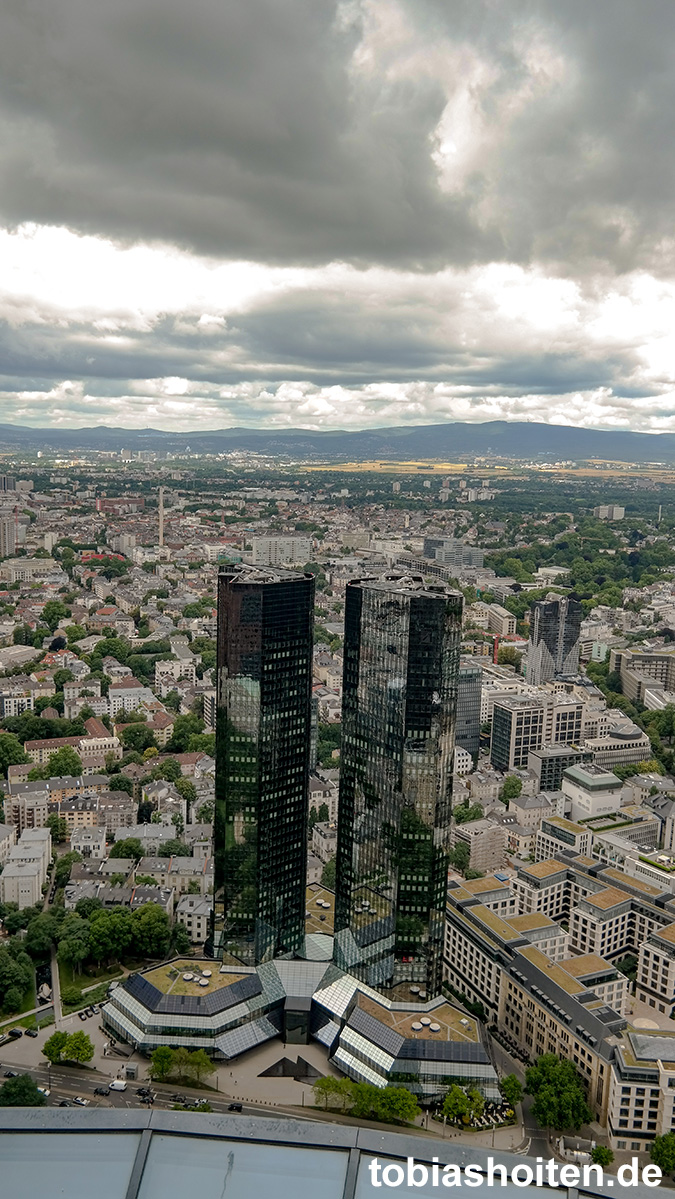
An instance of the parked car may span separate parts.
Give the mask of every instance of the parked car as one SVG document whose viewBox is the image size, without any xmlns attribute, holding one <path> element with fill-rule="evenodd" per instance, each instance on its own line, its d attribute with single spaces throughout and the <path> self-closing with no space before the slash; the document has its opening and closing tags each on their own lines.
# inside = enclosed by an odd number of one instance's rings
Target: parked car
<svg viewBox="0 0 675 1199">
<path fill-rule="evenodd" d="M 90 1005 L 85 1010 L 85 1012 L 88 1017 L 91 1016 L 95 1015 L 96 1011 L 94 1007 Z"/>
<path fill-rule="evenodd" d="M 48 1097 L 51 1093 L 49 1088 L 39 1086 L 38 1085 L 37 1090 L 46 1097 Z"/>
<path fill-rule="evenodd" d="M 86 1011 L 80 1011 L 78 1014 L 81 1021 L 86 1021 L 87 1017 L 87 1015 Z"/>
<path fill-rule="evenodd" d="M 91 1005 L 91 1009 L 92 1014 L 98 1014 L 100 1010 L 100 1006 L 96 1004 L 92 1004 L 94 1005 Z"/>
<path fill-rule="evenodd" d="M 228 1105 L 228 1111 L 235 1112 L 242 1112 L 243 1108 L 241 1103 L 234 1102 Z"/>
<path fill-rule="evenodd" d="M 18 1072 L 11 1069 L 9 1069 L 4 1072 L 4 1078 L 12 1078 L 18 1076 Z"/>
<path fill-rule="evenodd" d="M 25 1035 L 31 1038 L 38 1038 L 38 1030 L 36 1029 L 30 1028 L 26 1030 Z"/>
<path fill-rule="evenodd" d="M 9 1037 L 13 1039 L 17 1039 L 21 1038 L 23 1034 L 23 1030 L 19 1028 L 13 1028 L 8 1032 Z"/>
<path fill-rule="evenodd" d="M 94 1089 L 94 1095 L 107 1096 L 109 1095 L 110 1091 L 109 1087 L 105 1086 L 101 1086 Z"/>
<path fill-rule="evenodd" d="M 73 1106 L 72 1102 L 68 1100 L 61 1100 L 58 1105 L 60 1107 L 64 1107 L 68 1108 Z"/>
<path fill-rule="evenodd" d="M 74 1104 L 80 1106 L 87 1106 L 90 1104 L 90 1100 L 81 1096 L 76 1096 L 73 1101 Z"/>
</svg>

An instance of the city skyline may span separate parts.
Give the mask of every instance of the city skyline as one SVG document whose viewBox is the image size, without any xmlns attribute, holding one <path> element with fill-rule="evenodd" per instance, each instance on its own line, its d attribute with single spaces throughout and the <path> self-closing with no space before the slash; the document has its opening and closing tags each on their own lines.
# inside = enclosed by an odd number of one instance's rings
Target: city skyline
<svg viewBox="0 0 675 1199">
<path fill-rule="evenodd" d="M 600 0 L 592 7 L 517 0 L 503 11 L 487 0 L 446 5 L 398 0 L 290 0 L 281 13 L 272 0 L 252 0 L 246 7 L 196 0 L 188 17 L 178 4 L 122 1 L 113 10 L 68 0 L 40 1 L 29 11 L 15 5 L 3 18 L 0 83 L 0 420 L 61 429 L 93 424 L 185 430 L 225 427 L 353 429 L 450 421 L 525 420 L 611 429 L 675 430 L 672 334 L 675 287 L 671 129 L 675 11 L 661 0 L 648 0 L 639 13 L 625 0 Z"/>
</svg>

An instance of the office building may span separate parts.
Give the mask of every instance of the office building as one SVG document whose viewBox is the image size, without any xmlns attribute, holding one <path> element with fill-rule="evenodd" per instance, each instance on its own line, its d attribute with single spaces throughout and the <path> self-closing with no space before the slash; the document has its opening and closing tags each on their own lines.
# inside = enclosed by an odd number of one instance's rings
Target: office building
<svg viewBox="0 0 675 1199">
<path fill-rule="evenodd" d="M 528 770 L 536 775 L 538 788 L 541 792 L 552 792 L 560 789 L 564 772 L 569 766 L 592 761 L 593 756 L 590 750 L 580 750 L 566 744 L 543 745 L 540 749 L 530 750 L 527 765 Z"/>
<path fill-rule="evenodd" d="M 337 964 L 373 986 L 389 988 L 414 982 L 431 995 L 438 994 L 441 985 L 444 906 L 452 804 L 452 774 L 462 615 L 462 596 L 443 587 L 428 586 L 417 576 L 394 575 L 353 581 L 346 587 L 342 745 L 338 831 L 335 952 Z"/>
<path fill-rule="evenodd" d="M 478 753 L 480 744 L 481 708 L 483 669 L 479 663 L 472 659 L 463 657 L 460 662 L 457 689 L 457 704 L 455 738 L 456 744 L 466 750 L 475 758 Z"/>
<path fill-rule="evenodd" d="M 229 565 L 220 572 L 218 584 L 217 743 L 215 832 L 216 948 L 251 966 L 302 948 L 304 937 L 313 632 L 314 577 L 297 572 Z"/>
<path fill-rule="evenodd" d="M 0 558 L 5 558 L 10 557 L 16 552 L 16 523 L 14 517 L 6 515 L 0 518 Z"/>
<path fill-rule="evenodd" d="M 423 557 L 434 560 L 439 563 L 460 570 L 467 567 L 482 568 L 484 563 L 484 550 L 464 544 L 461 540 L 455 538 L 433 537 L 425 537 L 423 543 Z"/>
<path fill-rule="evenodd" d="M 535 602 L 532 606 L 527 661 L 527 679 L 530 684 L 540 685 L 560 675 L 572 675 L 578 673 L 580 628 L 583 612 L 581 603 L 569 597 L 551 596 L 544 600 Z"/>
<path fill-rule="evenodd" d="M 490 753 L 492 765 L 498 770 L 505 771 L 527 767 L 530 750 L 540 749 L 545 738 L 546 706 L 543 700 L 517 697 L 508 697 L 494 703 L 493 712 Z"/>
</svg>

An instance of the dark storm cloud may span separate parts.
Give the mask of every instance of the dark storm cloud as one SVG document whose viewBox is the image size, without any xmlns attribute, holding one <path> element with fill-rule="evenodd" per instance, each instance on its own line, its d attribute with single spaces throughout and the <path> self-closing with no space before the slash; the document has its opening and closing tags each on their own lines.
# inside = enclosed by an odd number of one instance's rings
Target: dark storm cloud
<svg viewBox="0 0 675 1199">
<path fill-rule="evenodd" d="M 674 165 L 670 148 L 675 100 L 675 7 L 670 0 L 565 1 L 487 0 L 325 0 L 142 0 L 6 0 L 0 20 L 0 216 L 7 222 L 55 223 L 117 238 L 163 240 L 219 257 L 315 263 L 333 260 L 432 267 L 500 259 L 550 261 L 565 269 L 607 262 L 622 271 L 638 265 L 658 271 L 672 268 Z M 444 136 L 460 143 L 457 156 L 432 157 Z"/>
</svg>

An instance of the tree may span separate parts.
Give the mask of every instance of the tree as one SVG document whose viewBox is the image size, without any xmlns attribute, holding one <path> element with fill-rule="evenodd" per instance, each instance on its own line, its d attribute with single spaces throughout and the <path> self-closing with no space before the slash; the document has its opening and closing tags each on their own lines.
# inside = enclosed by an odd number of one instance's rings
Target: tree
<svg viewBox="0 0 675 1199">
<path fill-rule="evenodd" d="M 654 1163 L 659 1166 L 663 1174 L 669 1174 L 675 1172 L 675 1134 L 671 1131 L 659 1136 L 656 1136 L 650 1147 L 650 1155 Z"/>
<path fill-rule="evenodd" d="M 189 1066 L 189 1070 L 198 1084 L 201 1083 L 203 1077 L 212 1074 L 216 1068 L 214 1064 L 203 1049 L 193 1051 L 190 1055 Z"/>
<path fill-rule="evenodd" d="M 175 782 L 182 777 L 181 767 L 178 761 L 174 758 L 169 757 L 165 760 L 158 769 L 159 771 L 158 776 L 170 782 Z"/>
<path fill-rule="evenodd" d="M 184 955 L 190 952 L 191 947 L 191 943 L 189 935 L 184 925 L 176 922 L 173 927 L 172 934 L 172 952 L 177 955 Z"/>
<path fill-rule="evenodd" d="M 135 950 L 141 957 L 158 958 L 164 958 L 168 952 L 171 936 L 169 920 L 164 910 L 156 904 L 149 903 L 135 910 L 131 916 L 132 932 L 132 942 Z"/>
<path fill-rule="evenodd" d="M 65 683 L 74 681 L 74 675 L 68 668 L 62 668 L 55 671 L 54 676 L 54 683 L 57 690 L 62 690 Z"/>
<path fill-rule="evenodd" d="M 64 1060 L 84 1064 L 90 1061 L 94 1055 L 94 1047 L 88 1034 L 83 1031 L 76 1031 L 68 1036 L 63 1051 L 63 1056 Z"/>
<path fill-rule="evenodd" d="M 176 838 L 172 838 L 160 844 L 158 851 L 158 856 L 163 857 L 182 857 L 191 856 L 190 847 Z"/>
<path fill-rule="evenodd" d="M 582 1080 L 571 1061 L 559 1059 L 554 1053 L 541 1055 L 535 1064 L 527 1068 L 525 1092 L 534 1096 L 532 1112 L 539 1125 L 562 1131 L 569 1128 L 576 1130 L 593 1118 L 587 1102 Z"/>
<path fill-rule="evenodd" d="M 111 848 L 109 854 L 110 858 L 132 859 L 139 861 L 143 856 L 143 846 L 138 838 L 127 838 L 116 842 Z"/>
<path fill-rule="evenodd" d="M 321 885 L 330 889 L 334 889 L 336 882 L 336 859 L 333 857 L 327 861 L 323 868 L 321 879 Z"/>
<path fill-rule="evenodd" d="M 63 817 L 59 817 L 55 812 L 47 818 L 46 825 L 51 831 L 52 841 L 57 844 L 63 844 L 66 840 L 68 828 L 66 819 Z"/>
<path fill-rule="evenodd" d="M 47 764 L 49 772 L 48 777 L 79 776 L 82 774 L 82 762 L 80 757 L 71 746 L 65 746 L 54 753 L 50 755 Z"/>
<path fill-rule="evenodd" d="M 176 790 L 186 802 L 189 808 L 197 801 L 197 792 L 194 784 L 189 779 L 181 777 L 174 784 Z"/>
<path fill-rule="evenodd" d="M 59 961 L 68 965 L 79 973 L 83 963 L 89 955 L 90 947 L 90 930 L 89 923 L 73 912 L 65 917 L 60 929 L 57 956 Z"/>
<path fill-rule="evenodd" d="M 23 944 L 26 950 L 31 956 L 40 958 L 50 954 L 52 947 L 57 941 L 59 933 L 59 922 L 51 912 L 43 912 L 28 924 Z"/>
<path fill-rule="evenodd" d="M 605 1146 L 597 1145 L 591 1150 L 591 1161 L 595 1164 L 600 1165 L 603 1169 L 609 1166 L 614 1161 L 614 1155 L 611 1149 Z"/>
<path fill-rule="evenodd" d="M 61 1031 L 55 1031 L 45 1042 L 43 1049 L 44 1055 L 51 1064 L 54 1064 L 61 1061 L 64 1049 L 68 1040 L 68 1033 Z"/>
<path fill-rule="evenodd" d="M 153 733 L 145 724 L 138 722 L 130 725 L 123 729 L 121 736 L 121 740 L 124 746 L 139 753 L 143 753 L 147 749 L 151 747 L 156 748 L 156 741 Z"/>
<path fill-rule="evenodd" d="M 0 1089 L 0 1106 L 7 1107 L 15 1106 L 20 1107 L 34 1107 L 43 1106 L 46 1102 L 46 1097 L 38 1088 L 36 1083 L 29 1074 L 22 1074 L 7 1080 Z"/>
<path fill-rule="evenodd" d="M 326 1076 L 318 1079 L 313 1085 L 313 1090 L 315 1101 L 318 1107 L 323 1102 L 324 1110 L 328 1110 L 328 1101 L 336 1094 L 339 1082 L 339 1080 L 331 1076 Z"/>
<path fill-rule="evenodd" d="M 197 812 L 197 817 L 200 823 L 209 823 L 213 822 L 215 811 L 215 805 L 213 801 L 205 801 L 199 808 Z"/>
<path fill-rule="evenodd" d="M 455 1084 L 451 1086 L 446 1094 L 443 1105 L 443 1115 L 452 1121 L 464 1120 L 468 1121 L 469 1111 L 469 1101 L 465 1092 L 459 1085 Z"/>
<path fill-rule="evenodd" d="M 82 861 L 82 856 L 76 851 L 70 851 L 58 859 L 54 868 L 54 878 L 57 888 L 63 888 L 69 880 L 73 864 Z"/>
<path fill-rule="evenodd" d="M 41 615 L 42 620 L 46 623 L 52 633 L 56 630 L 62 620 L 71 615 L 70 609 L 65 606 L 60 600 L 48 600 L 44 605 Z"/>
<path fill-rule="evenodd" d="M 150 1075 L 154 1080 L 162 1081 L 170 1075 L 174 1066 L 174 1050 L 166 1046 L 159 1046 L 152 1052 L 151 1057 Z"/>
<path fill-rule="evenodd" d="M 523 1093 L 523 1089 L 518 1077 L 512 1073 L 502 1078 L 499 1084 L 500 1091 L 505 1101 L 513 1107 L 522 1101 Z"/>
<path fill-rule="evenodd" d="M 500 792 L 500 799 L 506 801 L 520 796 L 522 791 L 522 781 L 517 775 L 508 775 L 505 780 Z"/>
<path fill-rule="evenodd" d="M 12 733 L 0 733 L 0 770 L 3 776 L 7 776 L 7 769 L 11 765 L 28 763 L 29 759 L 16 735 Z"/>
<path fill-rule="evenodd" d="M 451 865 L 461 873 L 465 873 L 469 867 L 470 859 L 470 850 L 468 845 L 463 841 L 458 841 L 453 850 L 449 852 L 448 857 Z"/>
<path fill-rule="evenodd" d="M 102 901 L 96 897 L 86 897 L 79 900 L 75 907 L 75 912 L 84 919 L 89 920 L 94 912 L 99 911 L 103 909 Z"/>
<path fill-rule="evenodd" d="M 123 791 L 132 796 L 134 789 L 133 781 L 125 775 L 120 773 L 112 776 L 109 780 L 108 789 L 115 792 L 119 791 Z"/>
</svg>

